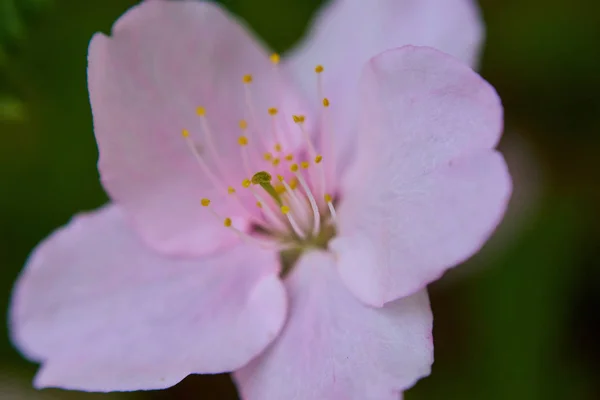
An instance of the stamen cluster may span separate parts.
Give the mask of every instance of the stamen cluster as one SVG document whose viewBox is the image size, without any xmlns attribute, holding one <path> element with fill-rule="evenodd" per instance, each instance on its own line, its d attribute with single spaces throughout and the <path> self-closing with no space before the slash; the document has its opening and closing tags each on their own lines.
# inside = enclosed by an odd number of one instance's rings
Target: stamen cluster
<svg viewBox="0 0 600 400">
<path fill-rule="evenodd" d="M 223 171 L 222 160 L 216 148 L 205 107 L 196 107 L 196 114 L 200 117 L 204 143 L 213 161 L 216 171 L 208 164 L 204 153 L 199 152 L 197 144 L 187 129 L 182 130 L 182 135 L 203 172 L 219 192 L 232 196 L 252 221 L 254 229 L 246 232 L 235 227 L 230 216 L 222 216 L 213 209 L 211 199 L 202 198 L 200 204 L 227 228 L 232 230 L 241 238 L 264 247 L 284 249 L 289 248 L 303 248 L 309 246 L 324 246 L 335 230 L 336 215 L 333 196 L 325 189 L 328 182 L 325 162 L 334 163 L 333 156 L 326 160 L 317 150 L 306 127 L 306 115 L 291 115 L 302 136 L 304 144 L 303 152 L 287 151 L 282 143 L 285 133 L 278 129 L 279 110 L 274 106 L 266 109 L 272 121 L 270 137 L 255 124 L 253 94 L 250 87 L 254 76 L 247 74 L 242 77 L 245 90 L 247 112 L 251 117 L 251 124 L 245 119 L 240 120 L 238 125 L 242 132 L 237 141 L 246 178 L 240 184 L 241 188 L 248 191 L 256 200 L 256 206 L 261 210 L 258 214 L 247 208 L 247 203 L 238 193 L 234 185 L 226 186 L 219 171 Z M 324 109 L 323 121 L 327 122 L 327 111 L 331 101 L 322 94 L 321 74 L 325 69 L 319 65 L 315 67 L 319 97 Z M 277 74 L 280 57 L 276 53 L 269 57 Z M 331 135 L 321 135 L 330 141 L 327 149 L 331 150 Z M 247 134 L 251 127 L 259 140 Z"/>
</svg>

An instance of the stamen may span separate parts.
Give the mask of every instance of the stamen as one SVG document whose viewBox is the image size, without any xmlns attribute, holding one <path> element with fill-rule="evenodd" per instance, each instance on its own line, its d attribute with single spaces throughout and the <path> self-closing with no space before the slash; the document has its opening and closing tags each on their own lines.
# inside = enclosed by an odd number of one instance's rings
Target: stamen
<svg viewBox="0 0 600 400">
<path fill-rule="evenodd" d="M 317 204 L 310 188 L 303 177 L 299 169 L 297 164 L 292 164 L 290 170 L 294 173 L 300 184 L 303 188 L 308 198 L 312 208 L 313 214 L 313 235 L 315 235 L 319 232 L 320 228 L 320 213 Z"/>
<path fill-rule="evenodd" d="M 210 169 L 196 148 L 191 138 L 188 130 L 184 129 L 182 131 L 182 135 L 195 158 L 198 163 L 203 171 L 208 177 L 211 181 L 211 182 L 219 191 L 226 192 L 234 197 L 235 199 L 250 218 L 256 219 L 252 213 L 247 209 L 243 203 L 237 196 L 235 190 L 232 186 L 225 187 L 225 186 Z M 256 222 L 261 225 L 260 221 Z"/>
<path fill-rule="evenodd" d="M 307 143 L 311 153 L 311 157 L 316 157 L 317 153 L 315 148 L 304 126 L 305 118 L 305 116 L 301 115 L 293 115 L 292 117 L 294 122 L 299 126 L 306 142 Z"/>
<path fill-rule="evenodd" d="M 197 149 L 192 139 L 191 139 L 189 131 L 184 128 L 181 133 L 192 153 L 201 168 L 205 174 L 213 184 L 216 187 L 224 192 L 227 191 L 225 187 L 217 177 L 210 169 Z"/>
<path fill-rule="evenodd" d="M 285 91 L 282 78 L 281 79 L 281 74 L 279 66 L 281 58 L 279 54 L 274 53 L 270 55 L 270 60 L 273 66 L 273 70 L 275 77 L 276 98 L 280 101 L 283 96 Z"/>
<path fill-rule="evenodd" d="M 259 132 L 258 135 L 260 137 L 264 147 L 268 149 L 268 143 L 264 135 L 263 131 L 258 128 L 257 120 L 253 101 L 252 94 L 250 89 L 250 85 L 253 81 L 252 75 L 248 74 L 243 76 L 242 80 L 244 84 L 246 105 L 248 109 L 253 128 L 253 132 Z"/>
<path fill-rule="evenodd" d="M 308 217 L 307 213 L 304 206 L 302 202 L 298 196 L 294 191 L 290 184 L 287 183 L 282 175 L 278 175 L 277 178 L 281 183 L 288 195 L 294 205 L 294 209 L 296 213 L 300 214 L 301 221 Z M 297 185 L 297 180 L 295 180 L 295 181 Z"/>
<path fill-rule="evenodd" d="M 276 152 L 280 152 L 282 149 L 281 143 L 283 138 L 280 136 L 280 132 L 277 128 L 277 124 L 276 117 L 278 113 L 278 109 L 274 107 L 268 108 L 268 112 L 271 117 L 271 125 L 273 138 L 276 143 L 274 147 Z"/>
<path fill-rule="evenodd" d="M 319 99 L 323 98 L 322 82 L 322 78 L 321 75 L 325 68 L 321 65 L 317 65 L 315 68 L 315 72 L 317 73 L 317 94 Z"/>
<path fill-rule="evenodd" d="M 304 126 L 305 117 L 302 115 L 294 115 L 293 119 L 299 126 L 311 153 L 311 158 L 315 160 L 320 159 L 317 163 L 319 166 L 319 175 L 321 193 L 325 192 L 325 173 L 323 168 L 320 162 L 322 158 L 316 151 L 315 147 L 312 142 Z M 305 166 L 305 162 L 301 163 L 305 169 L 309 167 Z"/>
<path fill-rule="evenodd" d="M 332 220 L 335 224 L 337 221 L 337 215 L 336 211 L 332 202 L 332 196 L 329 194 L 325 194 L 324 197 L 324 199 L 329 208 L 332 219 Z"/>
<path fill-rule="evenodd" d="M 245 135 L 241 135 L 238 139 L 238 144 L 240 145 L 240 149 L 243 163 L 245 171 L 247 175 L 251 175 L 251 171 L 250 167 L 249 158 L 247 150 L 248 143 L 249 143 L 248 139 Z"/>
<path fill-rule="evenodd" d="M 318 155 L 315 157 L 315 161 L 317 165 L 317 169 L 319 170 L 320 185 L 320 189 L 321 189 L 323 193 L 325 190 L 325 177 L 322 165 L 320 165 L 321 159 L 322 161 L 322 156 Z M 307 161 L 302 161 L 301 165 L 303 169 L 308 169 L 310 165 L 311 164 Z"/>
<path fill-rule="evenodd" d="M 247 152 L 246 156 L 246 162 L 249 166 L 250 159 L 256 160 L 261 158 L 260 150 L 255 146 L 250 146 L 250 150 L 243 150 Z M 243 119 L 239 121 L 239 126 L 242 131 L 246 137 L 249 145 L 249 140 L 247 137 L 246 132 L 248 128 L 247 120 Z M 251 169 L 249 167 L 245 166 L 247 170 L 246 172 L 248 175 L 252 175 Z"/>
<path fill-rule="evenodd" d="M 269 205 L 265 200 L 250 184 L 247 186 L 245 185 L 246 181 L 250 182 L 249 180 L 245 180 L 243 186 L 249 188 L 251 192 L 257 201 L 257 207 L 260 202 L 260 207 L 263 212 L 272 225 L 276 227 L 276 230 L 280 231 L 285 230 L 285 226 L 283 221 L 278 217 Z"/>
<path fill-rule="evenodd" d="M 232 221 L 230 217 L 226 217 L 224 218 L 214 211 L 210 205 L 211 203 L 210 199 L 206 198 L 202 198 L 200 202 L 203 207 L 207 208 L 210 213 L 219 221 L 223 223 L 224 226 L 230 229 L 236 233 L 242 240 L 248 243 L 257 245 L 262 248 L 269 249 L 277 248 L 279 246 L 273 246 L 272 243 L 257 239 L 238 229 L 232 225 Z"/>
<path fill-rule="evenodd" d="M 235 188 L 232 186 L 228 186 L 226 189 L 220 182 L 213 182 L 218 189 L 226 190 L 228 194 L 232 196 L 236 201 L 243 211 L 246 213 L 247 217 L 253 219 L 255 224 L 260 226 L 265 227 L 265 224 L 259 219 L 251 212 L 250 212 L 246 206 L 237 195 Z M 203 160 L 200 158 L 200 163 Z"/>
<path fill-rule="evenodd" d="M 206 117 L 206 109 L 199 105 L 196 109 L 196 113 L 201 119 L 201 124 L 203 129 L 206 142 L 216 165 L 221 173 L 221 175 L 225 175 L 226 170 L 223 165 L 221 158 L 218 153 L 213 139 L 213 135 Z"/>
<path fill-rule="evenodd" d="M 287 155 L 286 154 L 285 159 L 288 161 L 293 161 L 294 155 L 293 157 L 293 153 L 292 155 L 291 153 Z"/>
<path fill-rule="evenodd" d="M 274 53 L 270 55 L 270 61 L 273 63 L 271 64 L 278 65 L 280 62 L 280 58 L 279 54 L 275 53 Z"/>
<path fill-rule="evenodd" d="M 284 194 L 286 191 L 285 187 L 281 184 L 276 184 L 274 187 L 277 193 L 280 195 Z"/>
<path fill-rule="evenodd" d="M 305 239 L 306 235 L 301 229 L 293 216 L 290 212 L 290 208 L 287 206 L 281 206 L 281 211 L 287 218 L 294 231 L 301 239 Z"/>
<path fill-rule="evenodd" d="M 326 192 L 326 188 L 327 180 L 331 180 L 335 177 L 336 165 L 334 145 L 334 136 L 332 131 L 331 133 L 331 127 L 329 111 L 330 102 L 329 99 L 320 95 L 322 98 L 322 104 L 324 108 L 321 123 L 321 131 L 323 132 L 321 136 L 321 146 L 328 158 L 327 166 L 322 167 L 323 170 L 322 185 L 323 192 Z M 325 172 L 325 167 L 328 170 Z M 327 178 L 324 176 L 327 175 Z"/>
<path fill-rule="evenodd" d="M 328 108 L 330 103 L 328 98 L 324 97 L 323 90 L 323 80 L 322 76 L 325 68 L 321 65 L 317 65 L 315 68 L 315 72 L 317 75 L 317 93 L 319 101 L 320 101 L 325 109 L 322 116 L 321 125 L 321 130 L 323 133 L 321 136 L 321 147 L 330 161 L 327 166 L 328 170 L 326 172 L 324 166 L 320 166 L 321 182 L 321 193 L 325 193 L 327 181 L 326 174 L 330 180 L 335 176 L 335 163 L 333 141 L 333 136 L 330 131 L 331 127 L 329 121 L 329 113 Z M 320 163 L 316 159 L 316 157 L 314 157 L 316 163 Z"/>
<path fill-rule="evenodd" d="M 200 106 L 196 108 L 196 111 L 197 115 L 202 117 L 205 116 L 206 112 L 205 108 Z"/>
</svg>

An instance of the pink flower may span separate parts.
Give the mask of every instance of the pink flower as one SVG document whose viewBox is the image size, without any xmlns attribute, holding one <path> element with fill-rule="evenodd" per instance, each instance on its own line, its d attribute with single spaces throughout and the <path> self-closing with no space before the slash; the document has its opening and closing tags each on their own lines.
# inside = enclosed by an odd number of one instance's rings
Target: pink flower
<svg viewBox="0 0 600 400">
<path fill-rule="evenodd" d="M 129 11 L 115 23 L 111 38 L 98 33 L 91 41 L 89 52 L 89 89 L 100 156 L 99 171 L 112 203 L 95 212 L 78 216 L 36 248 L 16 286 L 11 315 L 13 340 L 26 356 L 42 364 L 34 385 L 96 391 L 168 388 L 190 374 L 232 372 L 243 398 L 249 400 L 396 399 L 399 393 L 429 373 L 433 359 L 432 318 L 425 285 L 478 250 L 501 219 L 512 186 L 502 156 L 494 150 L 502 130 L 502 106 L 493 88 L 459 60 L 428 47 L 401 46 L 406 44 L 435 46 L 473 64 L 482 32 L 476 10 L 468 0 L 376 0 L 365 7 L 362 0 L 337 0 L 320 15 L 310 39 L 281 64 L 277 55 L 268 56 L 240 24 L 213 3 L 147 1 Z"/>
</svg>

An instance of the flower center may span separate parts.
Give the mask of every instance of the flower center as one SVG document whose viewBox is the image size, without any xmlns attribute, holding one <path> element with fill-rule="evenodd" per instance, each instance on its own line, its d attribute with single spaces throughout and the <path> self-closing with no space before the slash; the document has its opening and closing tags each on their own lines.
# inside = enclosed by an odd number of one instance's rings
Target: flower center
<svg viewBox="0 0 600 400">
<path fill-rule="evenodd" d="M 302 138 L 302 144 L 298 149 L 286 147 L 286 130 L 281 128 L 280 111 L 275 107 L 270 107 L 266 111 L 270 117 L 271 124 L 270 129 L 258 126 L 251 87 L 253 80 L 252 74 L 241 77 L 245 88 L 246 113 L 250 118 L 239 121 L 240 135 L 237 139 L 240 164 L 246 178 L 236 184 L 226 176 L 222 158 L 218 153 L 205 108 L 201 106 L 196 108 L 196 114 L 201 120 L 203 139 L 201 152 L 197 141 L 188 130 L 183 130 L 182 135 L 206 178 L 210 180 L 217 192 L 233 199 L 251 223 L 249 228 L 235 226 L 235 216 L 222 215 L 214 209 L 212 201 L 208 198 L 201 199 L 200 204 L 223 224 L 224 228 L 233 230 L 241 239 L 263 247 L 280 251 L 285 265 L 292 265 L 294 258 L 307 248 L 326 248 L 329 241 L 335 234 L 336 215 L 332 184 L 334 159 L 331 138 L 327 131 L 329 100 L 323 96 L 321 78 L 324 68 L 320 64 L 315 68 L 319 100 L 323 109 L 319 126 L 313 125 L 322 132 L 319 149 L 314 143 L 308 131 L 305 115 L 292 115 L 291 119 Z M 270 59 L 274 67 L 274 73 L 278 74 L 279 55 L 273 54 Z"/>
</svg>

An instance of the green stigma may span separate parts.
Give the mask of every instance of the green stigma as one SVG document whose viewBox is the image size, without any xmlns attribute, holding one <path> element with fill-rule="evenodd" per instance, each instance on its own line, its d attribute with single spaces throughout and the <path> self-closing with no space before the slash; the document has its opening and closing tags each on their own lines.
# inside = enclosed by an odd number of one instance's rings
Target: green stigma
<svg viewBox="0 0 600 400">
<path fill-rule="evenodd" d="M 251 180 L 252 184 L 259 185 L 276 201 L 279 206 L 284 205 L 279 195 L 271 183 L 272 177 L 268 172 L 264 171 L 260 171 L 255 173 Z"/>
</svg>

